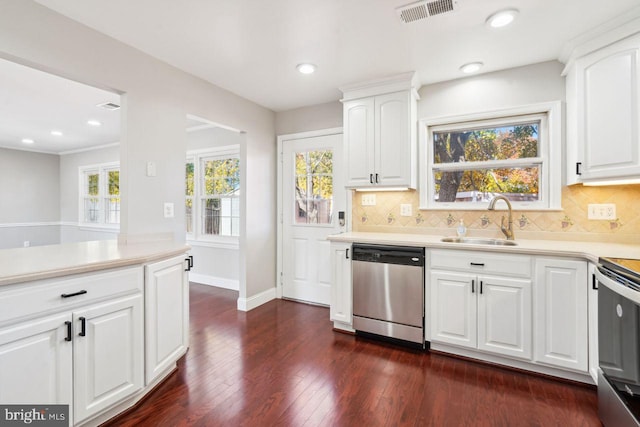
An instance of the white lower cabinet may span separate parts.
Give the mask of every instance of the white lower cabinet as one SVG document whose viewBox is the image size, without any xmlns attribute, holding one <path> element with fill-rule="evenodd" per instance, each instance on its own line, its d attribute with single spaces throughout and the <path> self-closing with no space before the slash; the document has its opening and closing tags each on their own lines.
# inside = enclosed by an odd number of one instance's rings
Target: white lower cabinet
<svg viewBox="0 0 640 427">
<path fill-rule="evenodd" d="M 350 256 L 351 248 L 351 243 L 332 242 L 330 246 L 331 256 L 332 275 L 331 292 L 330 318 L 334 323 L 334 327 L 338 329 L 351 330 L 352 324 L 352 295 L 351 262 Z"/>
<path fill-rule="evenodd" d="M 445 271 L 432 271 L 430 275 L 431 293 L 431 340 L 521 359 L 530 359 L 532 335 L 531 318 L 531 280 Z"/>
<path fill-rule="evenodd" d="M 588 340 L 589 362 L 589 372 L 594 382 L 597 383 L 599 363 L 599 352 L 598 329 L 598 283 L 595 276 L 595 269 L 597 268 L 595 264 L 589 263 L 588 268 L 589 285 L 588 286 Z"/>
<path fill-rule="evenodd" d="M 144 384 L 144 370 L 143 277 L 142 266 L 99 272 L 5 286 L 0 288 L 0 403 L 70 404 L 70 425 L 80 424 L 141 390 Z M 28 313 L 20 317 L 14 313 Z"/>
<path fill-rule="evenodd" d="M 144 364 L 143 355 L 143 327 L 142 294 L 132 296 L 92 306 L 73 312 L 74 334 L 73 354 L 74 364 L 74 414 L 76 424 L 126 398 L 142 388 L 144 384 L 143 373 Z"/>
<path fill-rule="evenodd" d="M 536 362 L 567 369 L 584 372 L 588 372 L 588 333 L 587 294 L 588 290 L 587 265 L 586 261 L 539 257 L 536 259 L 535 312 L 536 331 L 535 356 Z"/>
<path fill-rule="evenodd" d="M 187 271 L 188 263 L 184 256 L 180 256 L 145 266 L 145 322 L 146 326 L 145 347 L 145 379 L 147 385 L 151 383 L 171 367 L 175 366 L 176 360 L 186 352 L 189 344 L 189 295 Z"/>
<path fill-rule="evenodd" d="M 65 322 L 71 322 L 70 313 L 62 313 L 32 321 L 24 322 L 0 330 L 0 401 L 4 404 L 44 403 L 57 404 L 71 404 L 73 394 L 72 373 L 73 367 L 73 342 L 64 340 L 67 336 L 67 327 Z"/>
</svg>

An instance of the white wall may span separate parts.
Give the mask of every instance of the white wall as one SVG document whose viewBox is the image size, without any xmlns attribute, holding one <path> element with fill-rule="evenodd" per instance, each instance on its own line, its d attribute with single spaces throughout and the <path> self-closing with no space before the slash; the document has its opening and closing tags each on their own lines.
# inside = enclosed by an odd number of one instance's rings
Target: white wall
<svg viewBox="0 0 640 427">
<path fill-rule="evenodd" d="M 303 132 L 308 131 L 342 127 L 343 119 L 343 108 L 342 103 L 338 101 L 327 103 L 280 112 L 276 113 L 276 135 L 283 135 Z"/>
<path fill-rule="evenodd" d="M 177 69 L 30 1 L 20 0 L 0 0 L 0 56 L 91 85 L 122 93 L 123 133 L 121 143 L 121 191 L 122 195 L 121 230 L 123 242 L 167 235 L 184 242 L 184 210 L 176 209 L 176 218 L 163 218 L 163 202 L 172 202 L 178 207 L 184 200 L 184 154 L 186 150 L 186 117 L 188 113 L 207 118 L 246 132 L 246 142 L 241 149 L 242 180 L 246 184 L 240 208 L 245 217 L 241 224 L 240 299 L 245 302 L 252 296 L 266 293 L 275 295 L 276 273 L 275 251 L 276 149 L 274 113 L 247 100 Z M 156 161 L 157 177 L 145 177 L 147 161 Z"/>
<path fill-rule="evenodd" d="M 509 107 L 558 100 L 565 101 L 565 82 L 561 74 L 563 66 L 559 61 L 546 62 L 439 83 L 423 86 L 419 92 L 421 99 L 418 104 L 418 119 L 455 115 L 492 110 Z"/>
<path fill-rule="evenodd" d="M 0 249 L 22 247 L 26 240 L 33 246 L 59 243 L 60 199 L 60 190 L 58 182 L 59 168 L 59 160 L 57 155 L 39 153 L 27 151 L 0 148 Z"/>
<path fill-rule="evenodd" d="M 60 155 L 60 172 L 59 176 L 60 188 L 60 217 L 62 224 L 60 228 L 60 243 L 96 240 L 112 239 L 117 238 L 119 230 L 113 230 L 97 227 L 79 227 L 79 167 L 111 162 L 118 162 L 120 158 L 120 149 L 117 145 L 108 147 L 67 154 Z"/>
</svg>

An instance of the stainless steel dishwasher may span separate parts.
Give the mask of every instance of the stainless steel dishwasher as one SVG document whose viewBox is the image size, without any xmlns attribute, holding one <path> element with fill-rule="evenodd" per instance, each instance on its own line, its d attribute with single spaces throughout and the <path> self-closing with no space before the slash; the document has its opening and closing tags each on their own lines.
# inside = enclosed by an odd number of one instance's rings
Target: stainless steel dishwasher
<svg viewBox="0 0 640 427">
<path fill-rule="evenodd" d="M 353 326 L 356 331 L 416 343 L 424 348 L 424 269 L 425 259 L 424 248 L 374 245 L 354 244 L 352 250 L 353 312 Z"/>
</svg>

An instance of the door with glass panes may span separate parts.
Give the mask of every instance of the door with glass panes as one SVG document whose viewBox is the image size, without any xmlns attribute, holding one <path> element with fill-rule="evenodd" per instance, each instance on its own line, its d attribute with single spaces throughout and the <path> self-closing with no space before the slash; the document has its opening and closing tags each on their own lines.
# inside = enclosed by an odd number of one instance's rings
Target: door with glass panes
<svg viewBox="0 0 640 427">
<path fill-rule="evenodd" d="M 345 210 L 346 198 L 343 180 L 342 161 L 342 133 L 305 138 L 284 140 L 282 146 L 282 287 L 283 297 L 318 304 L 329 305 L 331 275 L 329 242 L 326 237 L 340 230 L 338 212 Z"/>
</svg>

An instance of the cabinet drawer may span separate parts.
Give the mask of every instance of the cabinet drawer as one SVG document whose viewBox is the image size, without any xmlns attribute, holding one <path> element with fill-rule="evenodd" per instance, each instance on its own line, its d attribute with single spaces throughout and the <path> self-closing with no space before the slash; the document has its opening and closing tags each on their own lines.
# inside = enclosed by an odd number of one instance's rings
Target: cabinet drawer
<svg viewBox="0 0 640 427">
<path fill-rule="evenodd" d="M 478 274 L 492 274 L 507 275 L 517 277 L 531 277 L 531 258 L 525 255 L 505 254 L 497 254 L 482 252 L 458 250 L 432 250 L 430 253 L 430 267 L 438 269 L 454 270 L 477 273 Z"/>
<path fill-rule="evenodd" d="M 122 269 L 110 270 L 71 276 L 64 278 L 48 279 L 0 287 L 0 325 L 7 324 L 41 315 L 74 308 L 78 306 L 113 297 L 143 291 L 143 269 L 141 265 Z M 78 294 L 63 299 L 62 295 Z"/>
</svg>

